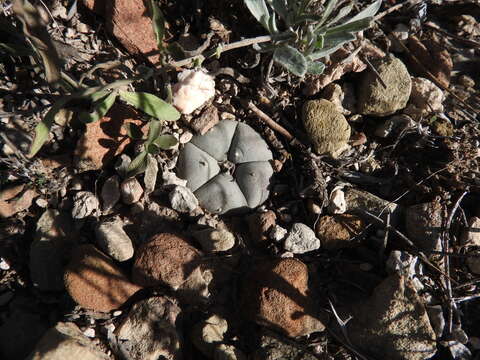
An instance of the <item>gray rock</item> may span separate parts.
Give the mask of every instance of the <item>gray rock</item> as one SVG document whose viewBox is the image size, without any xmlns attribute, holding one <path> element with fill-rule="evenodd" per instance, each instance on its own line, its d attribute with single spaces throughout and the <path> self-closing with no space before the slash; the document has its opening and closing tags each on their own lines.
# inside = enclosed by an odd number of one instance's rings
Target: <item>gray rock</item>
<svg viewBox="0 0 480 360">
<path fill-rule="evenodd" d="M 192 329 L 191 338 L 195 346 L 208 358 L 212 358 L 214 353 L 215 348 L 223 342 L 224 336 L 228 329 L 228 325 L 226 320 L 218 315 L 214 314 L 207 319 L 196 324 Z"/>
<path fill-rule="evenodd" d="M 421 360 L 428 359 L 436 353 L 436 337 L 431 325 L 422 301 L 416 292 L 411 281 L 405 277 L 398 274 L 394 274 L 383 281 L 375 290 L 372 296 L 366 302 L 352 307 L 353 319 L 348 322 L 347 330 L 353 345 L 357 346 L 365 352 L 379 359 L 402 360 Z"/>
<path fill-rule="evenodd" d="M 178 185 L 173 188 L 173 190 L 169 193 L 169 197 L 172 208 L 177 211 L 184 213 L 188 213 L 193 211 L 197 208 L 199 204 L 198 200 L 193 193 L 188 187 Z"/>
<path fill-rule="evenodd" d="M 387 88 L 384 88 L 373 71 L 367 70 L 360 81 L 358 89 L 358 109 L 360 113 L 365 115 L 384 116 L 390 115 L 405 107 L 410 97 L 412 86 L 412 80 L 405 65 L 398 59 L 392 56 L 388 56 L 373 64 Z"/>
<path fill-rule="evenodd" d="M 279 242 L 283 240 L 286 236 L 288 232 L 287 230 L 282 227 L 278 225 L 273 225 L 275 226 L 272 226 L 269 233 L 269 237 L 273 240 L 277 242 Z"/>
<path fill-rule="evenodd" d="M 247 358 L 244 353 L 234 346 L 232 345 L 220 344 L 215 348 L 213 356 L 213 360 L 247 360 Z"/>
<path fill-rule="evenodd" d="M 385 219 L 388 212 L 391 214 L 391 223 L 394 224 L 399 221 L 400 207 L 396 204 L 380 198 L 368 192 L 352 188 L 344 188 L 345 198 L 347 205 L 347 212 L 354 213 L 362 216 L 364 210 L 374 215 Z"/>
<path fill-rule="evenodd" d="M 120 187 L 119 178 L 117 175 L 113 175 L 106 180 L 102 188 L 101 193 L 101 197 L 103 205 L 103 212 L 106 213 L 114 207 L 119 201 L 121 196 L 120 191 Z"/>
<path fill-rule="evenodd" d="M 398 115 L 395 115 L 389 118 L 375 130 L 375 135 L 382 138 L 386 138 L 392 135 L 397 134 L 404 130 L 409 128 L 413 128 L 417 125 L 411 117 L 407 115 L 402 114 Z"/>
<path fill-rule="evenodd" d="M 192 233 L 193 237 L 199 242 L 203 250 L 210 253 L 222 251 L 226 251 L 232 248 L 235 244 L 235 236 L 230 232 L 226 230 L 218 230 L 211 228 L 207 229 L 196 231 Z"/>
<path fill-rule="evenodd" d="M 169 360 L 175 360 L 180 359 L 180 346 L 179 337 L 175 325 L 177 318 L 181 311 L 175 301 L 165 297 L 152 297 L 134 304 L 127 317 L 123 322 L 115 331 L 122 349 L 122 352 L 128 354 L 132 360 L 155 360 L 162 358 Z"/>
<path fill-rule="evenodd" d="M 26 360 L 62 360 L 66 359 L 73 360 L 107 360 L 111 358 L 106 354 L 96 349 L 94 343 L 84 335 L 76 325 L 72 323 L 64 323 L 60 322 L 53 328 L 47 331 L 36 346 L 34 350 Z"/>
<path fill-rule="evenodd" d="M 320 248 L 320 240 L 315 236 L 315 232 L 310 228 L 306 225 L 301 223 L 294 223 L 291 228 L 285 240 L 284 249 L 291 252 L 295 254 L 302 254 L 307 252 L 316 250 Z"/>
<path fill-rule="evenodd" d="M 437 338 L 439 338 L 442 336 L 445 326 L 445 319 L 443 314 L 443 310 L 441 305 L 436 305 L 434 306 L 430 306 L 426 307 L 429 318 Z"/>
<path fill-rule="evenodd" d="M 159 169 L 157 160 L 150 154 L 147 154 L 147 164 L 144 175 L 145 193 L 149 194 L 155 190 L 156 182 Z"/>
<path fill-rule="evenodd" d="M 131 162 L 131 158 L 127 155 L 125 154 L 121 154 L 119 158 L 117 160 L 115 164 L 115 168 L 117 172 L 122 178 L 126 178 L 128 173 L 128 168 Z"/>
<path fill-rule="evenodd" d="M 343 115 L 339 112 L 334 104 L 324 99 L 307 101 L 304 105 L 302 111 L 302 117 L 305 129 L 314 146 L 315 150 L 318 154 L 330 153 L 333 157 L 338 155 L 347 148 L 347 143 L 351 134 L 351 130 L 350 126 Z"/>
<path fill-rule="evenodd" d="M 95 215 L 100 209 L 100 205 L 98 200 L 96 196 L 92 192 L 86 191 L 80 191 L 75 194 L 73 198 L 73 202 L 72 217 L 75 219 L 82 219 L 91 215 Z"/>
<path fill-rule="evenodd" d="M 263 329 L 260 341 L 259 349 L 255 353 L 253 359 L 258 360 L 282 360 L 286 359 L 305 360 L 316 360 L 317 357 L 299 347 L 283 341 L 276 335 L 272 332 Z"/>
<path fill-rule="evenodd" d="M 461 238 L 462 244 L 464 246 L 480 246 L 480 218 L 475 216 L 470 218 L 468 224 L 468 228 L 464 230 L 464 231 Z"/>
<path fill-rule="evenodd" d="M 73 233 L 73 225 L 71 217 L 65 213 L 61 213 L 56 210 L 49 209 L 44 212 L 37 222 L 37 230 L 35 238 L 30 247 L 30 274 L 34 286 L 43 291 L 60 291 L 64 289 L 63 278 L 63 270 L 68 257 L 69 252 L 76 242 Z"/>
<path fill-rule="evenodd" d="M 133 257 L 134 250 L 132 242 L 130 238 L 123 229 L 123 223 L 121 219 L 117 217 L 100 222 L 95 229 L 95 233 L 98 246 L 103 251 L 114 259 L 120 262 L 125 261 Z"/>
<path fill-rule="evenodd" d="M 143 188 L 135 177 L 131 177 L 126 179 L 122 182 L 120 187 L 122 200 L 125 204 L 130 205 L 134 203 L 138 202 L 143 194 Z"/>
<path fill-rule="evenodd" d="M 430 250 L 440 251 L 442 247 L 440 236 L 442 230 L 443 220 L 445 216 L 445 210 L 438 198 L 433 201 L 428 203 L 424 203 L 411 206 L 406 209 L 406 214 L 405 225 L 407 234 L 414 243 L 423 250 L 432 251 Z"/>
</svg>

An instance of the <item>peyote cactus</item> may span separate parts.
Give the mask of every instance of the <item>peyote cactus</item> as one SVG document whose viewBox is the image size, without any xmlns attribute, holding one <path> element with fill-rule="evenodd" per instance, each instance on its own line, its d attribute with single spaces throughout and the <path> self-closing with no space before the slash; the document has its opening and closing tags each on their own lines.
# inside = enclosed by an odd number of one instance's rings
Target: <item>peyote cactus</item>
<svg viewBox="0 0 480 360">
<path fill-rule="evenodd" d="M 187 186 L 194 192 L 202 207 L 213 213 L 223 214 L 234 211 L 238 212 L 250 208 L 254 208 L 262 204 L 268 198 L 270 178 L 274 172 L 269 162 L 272 158 L 272 154 L 265 142 L 257 132 L 246 124 L 230 120 L 223 120 L 204 135 L 196 136 L 181 150 L 177 164 L 177 172 L 178 176 L 187 180 Z"/>
</svg>

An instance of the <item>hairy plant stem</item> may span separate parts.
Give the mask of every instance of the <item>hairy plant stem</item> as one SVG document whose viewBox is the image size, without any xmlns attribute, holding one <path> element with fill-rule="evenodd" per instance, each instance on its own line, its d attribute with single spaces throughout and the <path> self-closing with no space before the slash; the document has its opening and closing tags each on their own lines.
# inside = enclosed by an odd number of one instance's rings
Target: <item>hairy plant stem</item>
<svg viewBox="0 0 480 360">
<path fill-rule="evenodd" d="M 243 47 L 261 43 L 272 41 L 272 36 L 268 35 L 252 38 L 246 39 L 224 45 L 220 45 L 217 47 L 202 54 L 194 56 L 178 61 L 172 61 L 167 64 L 174 67 L 181 67 L 189 65 L 194 62 L 199 60 L 203 61 L 205 59 L 213 56 L 217 54 L 217 53 L 221 53 L 235 49 Z"/>
</svg>

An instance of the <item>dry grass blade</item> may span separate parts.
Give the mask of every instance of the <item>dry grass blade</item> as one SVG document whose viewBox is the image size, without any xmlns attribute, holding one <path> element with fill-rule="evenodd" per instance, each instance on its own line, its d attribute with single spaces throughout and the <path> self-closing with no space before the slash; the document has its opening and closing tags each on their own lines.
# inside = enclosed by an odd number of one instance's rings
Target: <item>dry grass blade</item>
<svg viewBox="0 0 480 360">
<path fill-rule="evenodd" d="M 37 8 L 26 0 L 15 0 L 13 4 L 13 11 L 23 24 L 25 35 L 28 37 L 38 53 L 41 57 L 44 65 L 47 82 L 52 86 L 56 85 L 60 79 L 59 57 L 57 52 L 47 31 L 45 23 Z"/>
</svg>

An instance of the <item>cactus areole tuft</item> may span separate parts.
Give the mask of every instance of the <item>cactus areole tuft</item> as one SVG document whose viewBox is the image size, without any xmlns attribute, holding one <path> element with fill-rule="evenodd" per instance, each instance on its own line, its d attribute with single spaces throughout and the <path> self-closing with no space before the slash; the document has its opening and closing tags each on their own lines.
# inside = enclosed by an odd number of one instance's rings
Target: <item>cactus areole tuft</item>
<svg viewBox="0 0 480 360">
<path fill-rule="evenodd" d="M 187 185 L 194 193 L 198 199 L 201 206 L 212 213 L 221 214 L 244 211 L 259 206 L 268 198 L 270 179 L 274 171 L 269 162 L 272 158 L 272 154 L 266 143 L 256 131 L 246 124 L 230 120 L 223 120 L 205 134 L 196 136 L 181 150 L 177 164 L 177 175 L 187 180 Z"/>
</svg>

